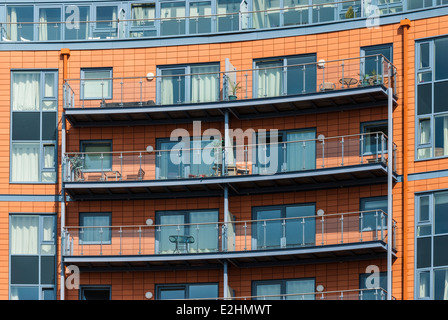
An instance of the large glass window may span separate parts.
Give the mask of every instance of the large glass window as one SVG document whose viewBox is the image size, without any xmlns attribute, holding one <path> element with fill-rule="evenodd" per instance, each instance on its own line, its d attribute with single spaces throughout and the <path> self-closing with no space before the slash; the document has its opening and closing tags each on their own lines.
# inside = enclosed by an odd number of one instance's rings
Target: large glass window
<svg viewBox="0 0 448 320">
<path fill-rule="evenodd" d="M 362 123 L 361 126 L 361 133 L 366 134 L 362 136 L 362 154 L 365 156 L 372 155 L 376 155 L 387 152 L 387 140 L 382 140 L 383 134 L 387 137 L 388 131 L 388 125 L 386 120 L 384 121 L 378 121 Z"/>
<path fill-rule="evenodd" d="M 361 55 L 364 57 L 361 61 L 361 76 L 363 81 L 366 81 L 370 84 L 378 84 L 383 83 L 386 79 L 388 75 L 388 70 L 385 63 L 383 65 L 382 56 L 392 63 L 393 54 L 392 51 L 392 44 L 383 44 L 385 45 L 380 45 L 365 47 L 361 48 Z"/>
<path fill-rule="evenodd" d="M 54 183 L 56 179 L 56 151 L 57 129 L 57 72 L 49 71 L 16 71 L 12 72 L 11 130 L 11 165 L 10 178 L 11 182 L 20 182 L 29 183 L 43 182 Z"/>
<path fill-rule="evenodd" d="M 89 38 L 90 34 L 89 30 L 92 28 L 93 24 L 89 23 L 90 19 L 90 7 L 86 6 L 79 6 L 73 7 L 65 6 L 64 13 L 65 11 L 65 20 L 66 24 L 64 25 L 65 35 L 65 40 L 84 40 Z"/>
<path fill-rule="evenodd" d="M 131 17 L 133 21 L 131 23 L 130 37 L 147 37 L 156 35 L 155 22 L 155 3 L 144 3 L 140 4 L 131 4 Z"/>
<path fill-rule="evenodd" d="M 281 58 L 263 59 L 255 61 L 255 67 L 256 71 L 254 74 L 254 97 L 271 97 L 295 94 L 310 93 L 316 91 L 316 65 L 313 63 L 317 61 L 315 55 L 305 55 L 303 56 L 294 56 Z"/>
<path fill-rule="evenodd" d="M 254 281 L 252 285 L 252 296 L 254 296 L 256 300 L 314 300 L 315 298 L 314 291 L 315 293 L 315 279 L 284 279 L 280 280 L 272 280 Z"/>
<path fill-rule="evenodd" d="M 165 211 L 156 213 L 156 224 L 160 226 L 156 232 L 156 253 L 187 253 L 214 252 L 218 251 L 218 234 L 219 230 L 218 225 L 218 211 L 212 210 L 197 210 L 195 211 Z"/>
<path fill-rule="evenodd" d="M 185 22 L 186 12 L 185 5 L 185 1 L 165 1 L 160 4 L 160 16 L 161 20 L 160 23 L 160 33 L 162 36 L 169 35 L 178 35 L 185 34 L 185 29 L 186 25 Z"/>
<path fill-rule="evenodd" d="M 83 79 L 81 83 L 81 95 L 82 99 L 103 100 L 112 98 L 112 68 L 94 68 L 90 69 L 81 69 L 81 79 Z"/>
<path fill-rule="evenodd" d="M 374 197 L 364 198 L 360 199 L 360 210 L 363 211 L 362 215 L 360 218 L 360 230 L 365 231 L 374 231 L 382 228 L 386 228 L 387 224 L 387 211 L 388 205 L 387 196 L 383 196 L 381 197 Z"/>
<path fill-rule="evenodd" d="M 62 17 L 61 8 L 55 7 L 49 8 L 39 8 L 38 39 L 41 41 L 61 40 L 61 31 L 63 24 L 61 23 Z"/>
<path fill-rule="evenodd" d="M 35 215 L 15 214 L 10 216 L 10 300 L 37 300 L 48 299 L 55 296 L 56 267 L 55 248 L 56 241 L 55 230 L 55 216 L 51 215 Z"/>
<path fill-rule="evenodd" d="M 34 40 L 33 32 L 34 28 L 32 23 L 34 20 L 34 10 L 33 6 L 7 6 L 7 20 L 8 24 L 6 26 L 6 39 L 13 41 L 30 41 Z"/>
<path fill-rule="evenodd" d="M 417 148 L 416 155 L 417 159 L 424 159 L 436 157 L 444 157 L 448 156 L 448 107 L 446 103 L 444 94 L 448 88 L 448 64 L 445 57 L 448 53 L 448 38 L 444 37 L 429 41 L 428 40 L 421 42 L 416 45 L 416 74 L 417 78 L 416 95 L 416 109 L 417 113 L 416 134 L 416 144 Z"/>
<path fill-rule="evenodd" d="M 379 279 L 373 279 L 373 274 L 360 274 L 359 280 L 361 281 L 359 286 L 360 290 L 359 296 L 360 300 L 386 300 L 387 297 L 385 289 L 387 288 L 387 272 L 379 272 Z"/>
<path fill-rule="evenodd" d="M 220 93 L 220 83 L 219 64 L 215 63 L 211 64 L 206 64 L 185 66 L 167 67 L 159 67 L 159 73 L 160 75 L 158 84 L 159 90 L 158 99 L 158 103 L 165 105 L 168 104 L 195 103 L 219 101 Z"/>
<path fill-rule="evenodd" d="M 82 233 L 80 239 L 83 244 L 111 244 L 111 229 L 107 227 L 111 225 L 111 213 L 92 213 L 79 213 L 79 224 L 82 228 Z"/>
<path fill-rule="evenodd" d="M 275 249 L 291 247 L 297 247 L 315 244 L 315 234 L 316 230 L 315 219 L 315 204 L 298 204 L 296 205 L 257 207 L 253 208 L 253 220 L 257 220 L 253 224 L 252 247 L 257 250 L 264 249 Z"/>
<path fill-rule="evenodd" d="M 83 171 L 98 171 L 103 172 L 112 170 L 112 142 L 108 140 L 88 140 L 84 141 L 81 141 L 81 151 L 83 154 L 84 159 L 83 164 Z"/>
<path fill-rule="evenodd" d="M 239 19 L 240 3 L 243 1 L 237 0 L 217 0 L 217 31 L 222 32 L 239 30 Z"/>
<path fill-rule="evenodd" d="M 212 12 L 211 1 L 191 1 L 189 4 L 189 34 L 209 33 L 211 32 Z"/>
<path fill-rule="evenodd" d="M 178 284 L 156 285 L 156 300 L 166 300 L 189 299 L 211 299 L 218 298 L 218 283 L 196 283 L 194 284 Z"/>
<path fill-rule="evenodd" d="M 96 21 L 93 32 L 93 38 L 102 39 L 109 39 L 116 38 L 118 34 L 118 6 L 96 6 L 94 9 L 95 17 L 95 21 Z"/>
<path fill-rule="evenodd" d="M 446 249 L 448 245 L 448 191 L 441 191 L 432 193 L 417 195 L 416 200 L 416 274 L 415 296 L 418 299 L 448 300 L 448 259 L 446 253 Z"/>
</svg>

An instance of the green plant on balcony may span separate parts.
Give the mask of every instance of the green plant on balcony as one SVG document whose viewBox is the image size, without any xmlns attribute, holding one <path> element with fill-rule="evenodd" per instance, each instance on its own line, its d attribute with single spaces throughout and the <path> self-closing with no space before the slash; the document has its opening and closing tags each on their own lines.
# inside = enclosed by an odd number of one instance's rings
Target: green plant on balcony
<svg viewBox="0 0 448 320">
<path fill-rule="evenodd" d="M 355 17 L 355 14 L 352 6 L 350 6 L 347 11 L 345 15 L 346 20 L 347 19 L 350 19 Z"/>
<path fill-rule="evenodd" d="M 82 180 L 82 176 L 83 160 L 81 156 L 76 155 L 71 157 L 70 157 L 69 161 L 70 165 L 70 171 L 73 172 L 74 176 L 74 180 L 77 181 Z"/>
<path fill-rule="evenodd" d="M 237 93 L 240 88 L 241 90 L 240 82 L 229 81 L 230 86 L 231 90 L 231 94 L 229 96 L 229 100 L 236 100 L 237 98 Z"/>
</svg>

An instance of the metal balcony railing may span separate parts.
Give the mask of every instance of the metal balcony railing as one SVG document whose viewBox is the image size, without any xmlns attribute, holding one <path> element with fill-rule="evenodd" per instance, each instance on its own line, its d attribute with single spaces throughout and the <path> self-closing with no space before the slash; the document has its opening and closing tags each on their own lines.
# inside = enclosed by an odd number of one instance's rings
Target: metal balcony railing
<svg viewBox="0 0 448 320">
<path fill-rule="evenodd" d="M 130 19 L 132 10 L 128 11 L 128 17 L 124 19 L 89 21 L 82 21 L 80 17 L 68 15 L 66 21 L 56 17 L 46 20 L 45 15 L 39 17 L 40 21 L 33 22 L 33 15 L 26 15 L 8 16 L 8 22 L 0 22 L 0 41 L 7 42 L 20 42 L 85 41 L 92 41 L 116 39 L 160 38 L 158 37 L 237 32 L 248 30 L 259 30 L 293 26 L 303 26 L 336 21 L 345 21 L 355 18 L 368 18 L 372 15 L 365 7 L 362 11 L 362 1 L 358 0 L 349 1 L 328 1 L 324 3 L 281 7 L 250 11 L 239 6 L 230 7 L 218 5 L 217 14 L 196 14 L 194 9 L 188 13 L 185 6 L 180 5 L 176 16 L 171 16 L 171 12 L 164 11 L 164 7 L 149 9 L 147 16 L 159 16 L 159 18 Z M 432 7 L 432 4 L 420 4 L 392 0 L 376 3 L 379 14 L 384 15 L 427 7 Z M 202 9 L 211 11 L 211 5 L 202 5 Z M 436 6 L 443 5 L 437 2 Z M 53 21 L 57 18 L 61 21 Z"/>
<path fill-rule="evenodd" d="M 164 74 L 154 76 L 83 79 L 67 79 L 64 85 L 64 108 L 119 108 L 147 106 L 160 106 L 208 103 L 236 100 L 258 99 L 294 96 L 319 92 L 335 92 L 358 87 L 368 87 L 379 85 L 392 89 L 394 94 L 397 95 L 397 68 L 382 54 L 359 57 L 327 61 L 321 60 L 317 62 L 265 67 L 258 67 L 254 69 L 225 71 L 219 71 L 218 65 L 209 65 L 209 72 L 170 75 Z"/>
<path fill-rule="evenodd" d="M 390 158 L 393 162 L 393 171 L 396 167 L 396 148 L 394 144 L 392 159 L 388 156 L 387 147 L 387 136 L 381 132 L 332 137 L 319 136 L 318 139 L 297 140 L 281 142 L 273 142 L 275 135 L 271 137 L 271 141 L 254 144 L 222 146 L 222 140 L 214 140 L 171 142 L 171 149 L 141 151 L 119 152 L 80 152 L 66 153 L 63 159 L 63 182 L 83 182 L 149 181 L 159 180 L 204 179 L 216 177 L 229 177 L 253 175 L 265 175 L 269 176 L 289 172 L 295 172 L 307 170 L 319 170 L 329 168 L 340 168 L 377 163 L 386 164 Z"/>
<path fill-rule="evenodd" d="M 220 222 L 206 222 L 151 225 L 123 226 L 66 226 L 63 231 L 62 238 L 62 248 L 64 256 L 114 256 L 176 254 L 190 254 L 258 251 L 263 250 L 279 250 L 299 248 L 321 247 L 331 245 L 338 245 L 382 241 L 386 243 L 389 236 L 393 237 L 393 248 L 395 248 L 395 232 L 396 224 L 394 220 L 391 228 L 393 235 L 388 235 L 387 214 L 381 210 L 369 210 L 367 211 L 292 217 L 277 219 L 272 219 Z"/>
<path fill-rule="evenodd" d="M 387 300 L 387 291 L 380 287 L 376 287 L 374 288 L 342 290 L 326 291 L 318 291 L 311 293 L 298 293 L 274 295 L 245 296 L 239 296 L 223 298 L 223 297 L 214 298 L 186 299 L 187 300 Z M 262 314 L 263 309 L 258 309 L 259 313 Z M 396 300 L 393 296 L 391 300 Z"/>
</svg>

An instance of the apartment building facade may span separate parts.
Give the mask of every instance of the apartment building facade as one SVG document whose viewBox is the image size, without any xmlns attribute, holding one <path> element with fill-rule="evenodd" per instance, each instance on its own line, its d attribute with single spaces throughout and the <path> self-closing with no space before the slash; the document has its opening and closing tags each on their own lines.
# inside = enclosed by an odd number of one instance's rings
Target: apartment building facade
<svg viewBox="0 0 448 320">
<path fill-rule="evenodd" d="M 1 199 L 2 235 L 0 285 L 0 299 L 82 300 L 87 299 L 142 300 L 183 299 L 307 299 L 373 300 L 448 299 L 447 223 L 445 206 L 448 194 L 448 108 L 442 94 L 448 79 L 445 57 L 448 52 L 448 6 L 443 0 L 421 1 L 269 1 L 248 0 L 176 1 L 4 1 L 0 2 L 2 130 Z"/>
</svg>

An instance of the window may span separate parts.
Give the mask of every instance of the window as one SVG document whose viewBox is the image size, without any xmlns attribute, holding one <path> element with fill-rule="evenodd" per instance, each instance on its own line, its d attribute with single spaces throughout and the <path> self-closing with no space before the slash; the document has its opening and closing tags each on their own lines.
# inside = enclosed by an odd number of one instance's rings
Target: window
<svg viewBox="0 0 448 320">
<path fill-rule="evenodd" d="M 273 280 L 253 281 L 252 286 L 252 295 L 256 297 L 255 300 L 314 300 L 315 298 L 314 294 L 315 290 L 315 279 L 291 279 L 285 280 Z"/>
<path fill-rule="evenodd" d="M 383 153 L 387 153 L 387 141 L 382 139 L 383 136 L 380 134 L 383 133 L 387 137 L 388 131 L 387 119 L 383 121 L 367 122 L 361 124 L 361 132 L 366 135 L 361 136 L 363 140 L 362 147 L 362 155 L 377 155 Z"/>
<path fill-rule="evenodd" d="M 417 78 L 416 93 L 416 106 L 417 110 L 416 129 L 416 143 L 417 147 L 416 156 L 417 159 L 426 159 L 436 157 L 444 157 L 448 156 L 448 107 L 445 100 L 445 93 L 448 88 L 448 64 L 445 57 L 448 53 L 448 38 L 444 37 L 429 41 L 427 40 L 421 42 L 416 45 L 416 74 Z"/>
<path fill-rule="evenodd" d="M 156 36 L 155 21 L 155 3 L 146 3 L 142 4 L 131 4 L 131 17 L 133 21 L 131 26 L 130 37 L 143 37 Z"/>
<path fill-rule="evenodd" d="M 100 140 L 96 141 L 88 140 L 86 141 L 81 141 L 81 145 L 80 149 L 83 154 L 84 158 L 83 165 L 83 171 L 98 171 L 103 172 L 112 170 L 112 142 L 108 140 Z"/>
<path fill-rule="evenodd" d="M 362 219 L 360 219 L 360 231 L 370 231 L 379 230 L 383 229 L 387 227 L 387 216 L 383 213 L 387 213 L 388 204 L 387 195 L 382 197 L 378 197 L 364 198 L 360 199 L 360 210 L 363 211 L 362 215 Z"/>
<path fill-rule="evenodd" d="M 172 211 L 156 212 L 156 224 L 160 226 L 159 231 L 156 235 L 156 253 L 166 254 L 167 253 L 187 253 L 214 252 L 218 251 L 218 211 L 214 210 L 198 210 L 196 211 Z"/>
<path fill-rule="evenodd" d="M 112 68 L 93 68 L 91 69 L 81 69 L 81 79 L 83 79 L 81 83 L 81 95 L 82 99 L 100 100 L 108 99 L 112 99 Z"/>
<path fill-rule="evenodd" d="M 92 35 L 94 39 L 109 39 L 116 38 L 118 34 L 118 6 L 94 6 L 95 19 L 93 20 L 97 21 L 94 26 L 93 35 Z"/>
<path fill-rule="evenodd" d="M 83 40 L 88 39 L 89 35 L 89 31 L 91 27 L 91 24 L 87 22 L 90 21 L 90 7 L 86 6 L 76 6 L 76 9 L 72 8 L 74 7 L 65 6 L 64 10 L 65 14 L 65 21 L 68 23 L 64 25 L 65 37 L 66 40 Z M 76 13 L 80 12 L 78 17 L 75 13 L 75 10 L 79 10 Z"/>
<path fill-rule="evenodd" d="M 61 23 L 62 19 L 61 8 L 59 7 L 53 7 L 45 8 L 43 7 L 38 9 L 39 15 L 38 33 L 38 37 L 39 41 L 43 41 L 60 40 L 61 38 L 61 28 L 65 24 Z"/>
<path fill-rule="evenodd" d="M 254 250 L 267 249 L 275 249 L 293 247 L 297 247 L 315 244 L 315 204 L 298 204 L 296 205 L 273 206 L 263 207 L 257 207 L 253 208 L 253 221 L 252 240 L 252 247 Z"/>
<path fill-rule="evenodd" d="M 177 285 L 173 284 L 167 285 L 156 285 L 156 299 L 159 300 L 187 299 L 213 299 L 218 298 L 218 284 L 212 283 L 196 283 L 194 284 L 181 284 Z"/>
<path fill-rule="evenodd" d="M 241 0 L 217 0 L 217 29 L 219 32 L 234 31 L 239 30 L 239 16 L 240 6 Z"/>
<path fill-rule="evenodd" d="M 360 282 L 359 289 L 360 287 L 360 300 L 386 300 L 386 292 L 384 291 L 387 287 L 387 272 L 380 272 L 379 279 L 373 279 L 371 274 L 360 274 L 359 278 Z M 378 287 L 375 287 L 375 280 L 378 280 Z"/>
<path fill-rule="evenodd" d="M 111 287 L 109 286 L 80 286 L 80 300 L 111 300 Z"/>
<path fill-rule="evenodd" d="M 382 57 L 380 55 L 384 56 L 388 61 L 392 63 L 393 54 L 392 53 L 392 44 L 386 44 L 384 45 L 380 45 L 361 48 L 361 56 L 366 57 L 361 60 L 361 76 L 366 80 L 372 79 L 374 82 L 368 82 L 373 84 L 382 83 L 382 77 L 386 78 L 388 75 L 388 69 L 387 65 L 383 65 Z"/>
<path fill-rule="evenodd" d="M 255 12 L 253 14 L 253 25 L 255 29 L 279 27 L 280 25 L 280 0 L 253 0 L 253 8 Z"/>
<path fill-rule="evenodd" d="M 162 36 L 169 35 L 178 35 L 185 34 L 185 29 L 186 25 L 185 22 L 186 12 L 185 5 L 185 1 L 165 1 L 160 3 L 160 19 L 161 17 L 160 26 L 160 33 Z"/>
<path fill-rule="evenodd" d="M 34 10 L 33 6 L 7 6 L 7 20 L 8 24 L 6 26 L 6 39 L 13 41 L 30 41 L 34 40 L 33 24 L 32 23 L 34 20 Z"/>
<path fill-rule="evenodd" d="M 196 2 L 191 1 L 189 4 L 189 34 L 210 33 L 211 31 L 211 24 L 212 20 L 211 13 L 212 15 L 211 1 L 194 1 Z"/>
<path fill-rule="evenodd" d="M 316 92 L 316 86 L 316 59 L 316 55 L 305 55 L 303 56 L 294 56 L 281 58 L 261 59 L 254 62 L 256 71 L 254 74 L 254 96 L 259 98 Z"/>
<path fill-rule="evenodd" d="M 220 83 L 219 64 L 215 63 L 205 64 L 184 66 L 162 67 L 158 67 L 159 79 L 158 83 L 159 93 L 157 99 L 159 104 L 165 105 L 187 103 L 195 103 L 219 101 L 220 93 Z"/>
<path fill-rule="evenodd" d="M 15 214 L 10 216 L 10 300 L 38 300 L 55 298 L 56 269 L 55 244 L 56 246 L 55 225 L 56 220 L 54 215 L 47 215 Z"/>
<path fill-rule="evenodd" d="M 277 136 L 271 135 L 274 133 L 257 134 L 255 138 L 257 146 L 253 153 L 256 160 L 253 165 L 253 173 L 258 174 L 272 174 L 282 172 L 287 172 L 303 170 L 315 169 L 316 161 L 316 153 L 315 134 L 315 129 L 301 129 L 279 132 Z M 271 139 L 277 138 L 277 143 Z"/>
<path fill-rule="evenodd" d="M 79 213 L 79 224 L 82 228 L 82 232 L 80 238 L 83 244 L 111 244 L 111 228 L 107 228 L 107 226 L 111 226 L 111 213 Z"/>
<path fill-rule="evenodd" d="M 432 193 L 422 194 L 416 196 L 416 260 L 415 265 L 416 269 L 415 290 L 415 297 L 419 299 L 448 300 L 448 259 L 446 253 L 446 249 L 448 245 L 448 191 L 440 191 Z"/>
<path fill-rule="evenodd" d="M 11 182 L 37 183 L 41 182 L 52 183 L 56 182 L 56 159 L 57 121 L 57 72 L 51 71 L 13 71 L 11 75 L 12 79 L 11 124 L 11 167 L 10 178 Z"/>
</svg>

